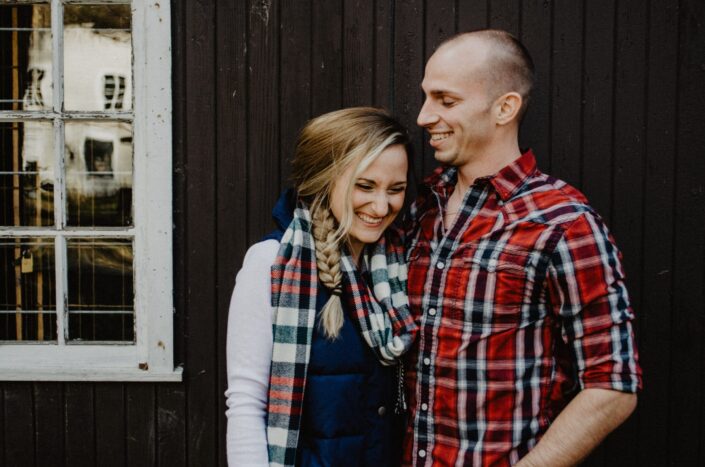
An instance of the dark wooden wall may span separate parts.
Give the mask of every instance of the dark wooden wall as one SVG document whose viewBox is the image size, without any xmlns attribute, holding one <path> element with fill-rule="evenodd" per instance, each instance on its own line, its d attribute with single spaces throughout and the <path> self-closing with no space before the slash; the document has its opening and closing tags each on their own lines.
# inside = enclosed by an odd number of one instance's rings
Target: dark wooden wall
<svg viewBox="0 0 705 467">
<path fill-rule="evenodd" d="M 705 155 L 705 4 L 700 0 L 315 0 L 221 0 L 173 1 L 175 262 L 177 360 L 185 364 L 183 384 L 0 383 L 0 464 L 10 466 L 224 465 L 225 335 L 228 303 L 235 276 L 246 248 L 270 228 L 269 212 L 288 175 L 288 160 L 298 130 L 309 117 L 344 106 L 371 104 L 389 107 L 413 130 L 419 176 L 433 168 L 433 157 L 414 121 L 422 99 L 419 86 L 425 61 L 439 41 L 455 32 L 487 27 L 504 28 L 518 35 L 530 49 L 538 66 L 539 84 L 521 136 L 523 143 L 536 149 L 542 169 L 581 188 L 607 220 L 624 253 L 629 286 L 638 316 L 637 329 L 646 385 L 636 414 L 592 455 L 587 466 L 705 466 Z"/>
</svg>

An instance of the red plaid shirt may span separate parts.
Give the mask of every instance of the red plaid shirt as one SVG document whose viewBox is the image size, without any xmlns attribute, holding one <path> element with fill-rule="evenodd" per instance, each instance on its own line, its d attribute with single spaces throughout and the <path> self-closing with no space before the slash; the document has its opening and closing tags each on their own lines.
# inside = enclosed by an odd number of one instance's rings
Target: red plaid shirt
<svg viewBox="0 0 705 467">
<path fill-rule="evenodd" d="M 478 179 L 465 195 L 461 210 L 447 232 L 443 227 L 442 212 L 458 178 L 456 168 L 439 169 L 428 180 L 412 210 L 414 224 L 408 250 L 409 272 L 408 290 L 413 314 L 420 327 L 417 348 L 410 353 L 406 379 L 410 405 L 410 420 L 405 439 L 404 465 L 513 465 L 534 446 L 560 411 L 580 388 L 604 388 L 635 393 L 642 383 L 631 323 L 632 317 L 618 250 L 603 221 L 578 190 L 538 171 L 531 150 L 493 176 Z"/>
</svg>

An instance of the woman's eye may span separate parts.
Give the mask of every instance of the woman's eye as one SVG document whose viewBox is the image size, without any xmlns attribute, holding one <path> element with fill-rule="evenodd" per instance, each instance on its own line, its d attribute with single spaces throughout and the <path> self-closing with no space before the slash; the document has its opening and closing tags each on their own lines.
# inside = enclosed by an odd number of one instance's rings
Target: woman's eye
<svg viewBox="0 0 705 467">
<path fill-rule="evenodd" d="M 358 183 L 358 184 L 355 185 L 360 189 L 365 190 L 367 191 L 372 189 L 372 186 L 370 185 Z"/>
<path fill-rule="evenodd" d="M 394 187 L 389 190 L 390 193 L 395 194 L 401 193 L 405 191 L 405 187 Z"/>
</svg>

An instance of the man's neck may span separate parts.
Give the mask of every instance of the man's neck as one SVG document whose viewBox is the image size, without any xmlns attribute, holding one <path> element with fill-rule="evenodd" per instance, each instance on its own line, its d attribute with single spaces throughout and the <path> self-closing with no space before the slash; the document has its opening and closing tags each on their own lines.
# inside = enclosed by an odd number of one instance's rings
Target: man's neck
<svg viewBox="0 0 705 467">
<path fill-rule="evenodd" d="M 458 178 L 456 188 L 462 194 L 474 183 L 476 179 L 496 174 L 500 170 L 513 162 L 521 156 L 521 151 L 515 139 L 511 143 L 494 145 L 486 149 L 476 157 L 472 158 L 465 164 L 458 167 Z"/>
</svg>

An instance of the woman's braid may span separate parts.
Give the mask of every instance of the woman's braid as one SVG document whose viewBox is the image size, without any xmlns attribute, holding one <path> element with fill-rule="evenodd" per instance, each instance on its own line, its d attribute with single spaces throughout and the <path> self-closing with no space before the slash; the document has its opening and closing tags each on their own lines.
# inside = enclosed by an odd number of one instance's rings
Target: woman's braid
<svg viewBox="0 0 705 467">
<path fill-rule="evenodd" d="M 313 212 L 313 234 L 315 242 L 316 258 L 319 279 L 331 292 L 331 296 L 321 311 L 321 325 L 327 338 L 333 339 L 337 337 L 344 322 L 341 298 L 342 274 L 340 267 L 341 254 L 336 239 L 336 229 L 335 220 L 329 208 L 320 207 Z"/>
</svg>

